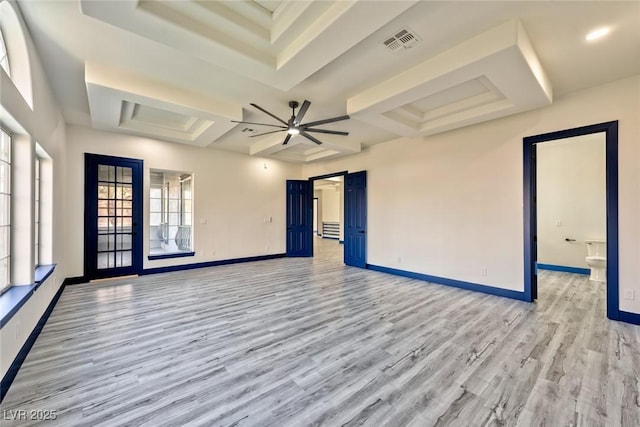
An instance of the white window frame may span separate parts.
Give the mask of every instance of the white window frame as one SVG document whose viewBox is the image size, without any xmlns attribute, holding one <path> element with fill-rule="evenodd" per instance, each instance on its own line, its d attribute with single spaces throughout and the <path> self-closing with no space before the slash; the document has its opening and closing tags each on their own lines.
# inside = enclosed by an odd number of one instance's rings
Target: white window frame
<svg viewBox="0 0 640 427">
<path fill-rule="evenodd" d="M 4 36 L 0 28 L 0 65 L 5 71 L 10 78 L 11 76 L 10 65 L 8 55 L 8 53 L 5 40 L 4 41 Z"/>
<path fill-rule="evenodd" d="M 150 169 L 149 217 L 149 259 L 177 256 L 193 255 L 194 251 L 193 240 L 193 173 L 184 172 Z"/>
<path fill-rule="evenodd" d="M 4 243 L 0 243 L 0 274 L 0 294 L 11 286 L 11 193 L 12 171 L 11 158 L 12 146 L 11 134 L 0 128 L 0 137 L 2 140 L 0 147 L 4 145 L 4 149 L 0 148 L 0 162 L 4 166 L 5 171 L 1 179 L 0 192 L 2 199 L 7 199 L 0 204 L 0 209 L 5 210 L 0 216 L 6 216 L 6 224 L 0 223 L 0 227 L 3 231 L 0 234 L 0 239 L 5 239 Z"/>
</svg>

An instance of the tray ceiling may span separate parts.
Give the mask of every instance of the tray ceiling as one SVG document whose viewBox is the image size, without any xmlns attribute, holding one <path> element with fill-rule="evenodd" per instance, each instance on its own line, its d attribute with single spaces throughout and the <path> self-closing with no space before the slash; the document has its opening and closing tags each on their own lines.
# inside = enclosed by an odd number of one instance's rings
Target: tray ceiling
<svg viewBox="0 0 640 427">
<path fill-rule="evenodd" d="M 430 135 L 552 104 L 554 96 L 640 73 L 640 2 L 494 2 L 366 1 L 322 1 L 272 0 L 222 1 L 90 0 L 19 2 L 66 120 L 70 123 L 214 149 L 221 149 L 294 162 L 311 162 L 357 153 L 376 143 L 391 141 L 400 136 L 426 138 Z M 323 134 L 321 147 L 297 136 L 283 147 L 284 133 L 252 137 L 269 129 L 230 122 L 236 120 L 267 122 L 271 119 L 248 105 L 254 102 L 285 119 L 289 117 L 288 101 L 308 99 L 314 104 L 305 118 L 310 121 L 347 114 L 353 117 L 330 128 L 349 132 L 348 138 Z M 592 43 L 584 40 L 586 33 L 603 24 L 611 28 L 609 39 Z"/>
</svg>

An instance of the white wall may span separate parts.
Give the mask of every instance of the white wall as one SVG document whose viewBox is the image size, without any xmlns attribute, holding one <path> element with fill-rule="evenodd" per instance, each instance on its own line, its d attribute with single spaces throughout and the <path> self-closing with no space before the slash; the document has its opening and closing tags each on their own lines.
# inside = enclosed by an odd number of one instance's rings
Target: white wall
<svg viewBox="0 0 640 427">
<path fill-rule="evenodd" d="M 606 216 L 605 133 L 598 133 L 537 144 L 537 238 L 539 263 L 584 268 L 588 268 L 585 259 L 587 251 L 585 240 L 606 240 Z M 566 242 L 566 238 L 575 239 L 575 242 Z"/>
<path fill-rule="evenodd" d="M 627 289 L 635 290 L 636 300 L 620 300 L 620 310 L 640 313 L 640 174 L 640 75 L 557 98 L 552 106 L 420 139 L 403 138 L 371 147 L 357 155 L 304 166 L 303 176 L 316 176 L 344 170 L 352 172 L 366 169 L 368 173 L 368 263 L 519 291 L 523 291 L 523 137 L 619 119 L 619 157 L 620 295 Z"/>
<path fill-rule="evenodd" d="M 29 54 L 32 90 L 32 106 L 25 100 L 4 71 L 0 69 L 0 122 L 19 138 L 30 138 L 34 144 L 36 140 L 52 159 L 53 172 L 52 223 L 53 229 L 51 261 L 57 264 L 55 272 L 31 297 L 0 331 L 0 376 L 3 377 L 55 294 L 66 276 L 64 245 L 66 222 L 65 212 L 67 192 L 65 187 L 66 179 L 66 170 L 65 123 L 49 86 L 33 43 L 15 3 L 3 2 L 2 7 L 9 7 L 18 12 L 18 16 L 25 38 L 25 44 Z M 3 9 L 3 21 L 7 16 L 8 9 Z M 9 38 L 16 35 L 4 33 L 9 44 Z"/>
<path fill-rule="evenodd" d="M 341 193 L 338 188 L 332 189 L 322 189 L 322 197 L 323 201 L 322 208 L 322 215 L 323 221 L 328 222 L 341 222 L 340 213 L 340 206 L 341 202 L 340 197 Z"/>
<path fill-rule="evenodd" d="M 68 276 L 83 276 L 83 265 L 84 153 L 90 153 L 144 159 L 144 230 L 149 230 L 149 219 L 148 206 L 150 169 L 174 170 L 193 173 L 194 197 L 194 257 L 148 261 L 148 237 L 144 239 L 144 268 L 148 268 L 281 253 L 286 252 L 285 213 L 286 179 L 298 179 L 301 173 L 301 165 L 250 157 L 240 154 L 167 142 L 151 139 L 99 131 L 83 127 L 69 126 L 67 130 L 68 152 L 67 190 L 75 196 L 70 198 L 68 212 L 70 224 L 77 224 L 69 228 L 66 251 L 69 256 Z M 272 218 L 272 222 L 265 223 L 265 218 Z"/>
</svg>

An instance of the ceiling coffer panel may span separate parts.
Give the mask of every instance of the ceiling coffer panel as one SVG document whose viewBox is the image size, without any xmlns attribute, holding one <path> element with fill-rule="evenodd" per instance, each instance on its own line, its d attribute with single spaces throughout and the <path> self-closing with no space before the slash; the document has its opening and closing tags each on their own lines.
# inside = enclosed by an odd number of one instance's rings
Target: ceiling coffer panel
<svg viewBox="0 0 640 427">
<path fill-rule="evenodd" d="M 189 0 L 172 2 L 145 0 L 121 0 L 117 2 L 81 0 L 81 10 L 86 15 L 164 44 L 281 90 L 289 90 L 337 58 L 413 5 L 418 0 L 379 2 L 373 10 L 367 0 L 345 1 L 266 1 L 254 2 Z"/>
<path fill-rule="evenodd" d="M 521 24 L 513 20 L 468 40 L 450 49 L 432 57 L 392 78 L 370 87 L 347 100 L 347 111 L 352 117 L 384 128 L 399 135 L 413 137 L 433 134 L 517 113 L 550 104 L 552 100 L 552 89 Z"/>
<path fill-rule="evenodd" d="M 207 146 L 234 127 L 232 121 L 242 117 L 242 106 L 187 91 L 122 70 L 88 62 L 85 66 L 85 79 L 93 127 L 104 130 L 138 135 L 197 146 Z"/>
</svg>

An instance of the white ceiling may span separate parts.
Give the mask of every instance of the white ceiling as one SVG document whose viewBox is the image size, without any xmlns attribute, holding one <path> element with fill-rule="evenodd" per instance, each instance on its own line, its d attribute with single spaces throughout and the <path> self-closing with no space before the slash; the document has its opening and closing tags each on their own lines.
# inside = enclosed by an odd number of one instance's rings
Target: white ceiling
<svg viewBox="0 0 640 427">
<path fill-rule="evenodd" d="M 216 149 L 222 149 L 298 162 L 307 162 L 356 153 L 371 145 L 403 135 L 423 136 L 543 106 L 568 93 L 640 73 L 640 2 L 590 1 L 477 2 L 389 1 L 209 1 L 201 2 L 29 0 L 19 3 L 65 118 L 70 123 Z M 320 127 L 350 132 L 349 137 L 315 134 L 324 144 L 317 145 L 299 136 L 283 147 L 284 133 L 249 137 L 275 128 L 231 123 L 236 120 L 277 124 L 272 118 L 248 105 L 253 102 L 287 120 L 291 113 L 287 102 L 308 99 L 312 103 L 303 123 L 346 114 L 353 118 Z M 406 27 L 421 41 L 411 47 L 393 52 L 382 43 Z M 606 38 L 589 44 L 584 35 L 599 26 L 609 26 L 612 32 Z"/>
</svg>

